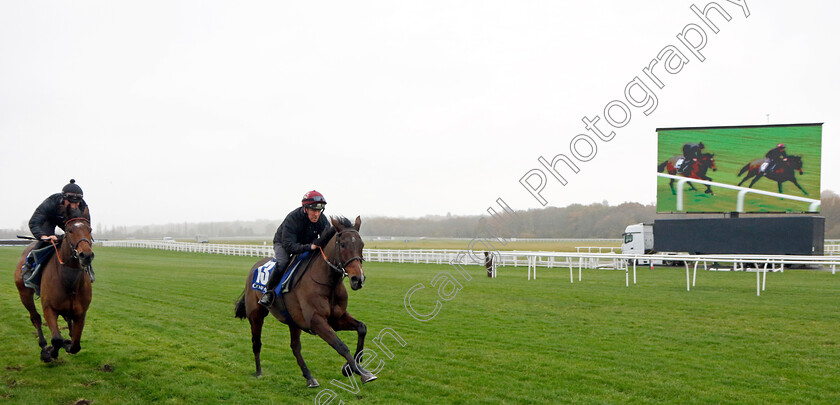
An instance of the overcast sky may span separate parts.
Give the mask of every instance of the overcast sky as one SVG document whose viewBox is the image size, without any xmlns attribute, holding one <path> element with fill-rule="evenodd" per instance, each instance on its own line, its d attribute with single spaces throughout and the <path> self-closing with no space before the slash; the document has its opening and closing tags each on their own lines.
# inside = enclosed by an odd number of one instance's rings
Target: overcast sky
<svg viewBox="0 0 840 405">
<path fill-rule="evenodd" d="M 782 1 L 716 2 L 731 18 L 728 22 L 714 9 L 706 23 L 691 10 L 692 1 L 340 1 L 302 2 L 260 1 L 81 1 L 3 1 L 0 9 L 0 228 L 17 228 L 26 222 L 37 205 L 73 177 L 84 190 L 95 222 L 106 226 L 283 218 L 309 189 L 321 190 L 328 201 L 328 214 L 373 216 L 480 215 L 500 197 L 516 211 L 544 206 L 519 183 L 523 176 L 560 153 L 570 155 L 570 142 L 580 133 L 594 139 L 597 152 L 578 141 L 580 173 L 566 174 L 567 186 L 547 174 L 541 195 L 547 206 L 609 201 L 655 202 L 656 127 L 823 123 L 822 190 L 840 191 L 840 159 L 829 157 L 840 149 L 837 133 L 840 62 L 837 1 Z M 656 96 L 656 105 L 634 106 L 624 90 L 636 77 Z M 671 59 L 672 74 L 660 63 L 652 69 L 662 88 L 642 71 L 665 49 L 677 49 L 687 60 Z M 597 127 L 616 136 L 606 142 L 585 128 L 582 118 L 597 118 Z M 677 36 L 699 48 L 704 40 L 694 27 L 702 28 L 706 43 L 695 54 Z M 635 86 L 629 97 L 643 101 L 643 87 Z M 619 129 L 606 122 L 605 112 L 606 108 Z"/>
</svg>

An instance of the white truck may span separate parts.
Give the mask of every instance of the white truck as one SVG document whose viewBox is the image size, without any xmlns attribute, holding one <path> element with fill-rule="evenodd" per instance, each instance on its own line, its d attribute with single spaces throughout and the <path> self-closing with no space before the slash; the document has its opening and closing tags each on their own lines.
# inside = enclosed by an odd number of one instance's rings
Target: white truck
<svg viewBox="0 0 840 405">
<path fill-rule="evenodd" d="M 621 248 L 622 254 L 648 254 L 655 253 L 654 246 L 654 223 L 640 223 L 627 226 L 623 234 L 623 240 Z M 665 265 L 669 266 L 683 264 L 676 261 L 665 261 L 658 259 L 651 260 L 646 258 L 641 258 L 637 260 L 637 264 L 644 265 Z M 658 253 L 668 253 L 666 252 L 655 252 Z"/>
</svg>

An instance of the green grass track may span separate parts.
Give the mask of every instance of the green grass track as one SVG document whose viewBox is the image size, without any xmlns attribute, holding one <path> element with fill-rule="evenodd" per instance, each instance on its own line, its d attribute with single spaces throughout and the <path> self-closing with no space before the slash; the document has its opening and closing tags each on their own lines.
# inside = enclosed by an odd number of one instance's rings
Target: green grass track
<svg viewBox="0 0 840 405">
<path fill-rule="evenodd" d="M 686 291 L 684 268 L 639 269 L 638 284 L 625 288 L 623 271 L 585 270 L 582 282 L 569 283 L 568 269 L 540 269 L 537 281 L 527 281 L 526 268 L 500 268 L 498 279 L 487 279 L 482 268 L 467 267 L 472 279 L 466 282 L 452 266 L 365 263 L 367 282 L 362 290 L 350 292 L 350 312 L 368 325 L 367 347 L 375 351 L 380 362 L 379 380 L 363 385 L 354 394 L 330 382 L 351 383 L 339 372 L 344 360 L 316 336 L 302 336 L 303 354 L 321 387 L 308 390 L 289 348 L 287 327 L 268 318 L 263 338 L 263 377 L 255 379 L 248 322 L 233 318 L 233 304 L 245 285 L 244 276 L 255 258 L 96 247 L 96 280 L 80 354 L 62 353 L 57 363 L 41 364 L 34 332 L 11 279 L 20 248 L 0 248 L 0 266 L 7 276 L 0 286 L 0 403 L 74 404 L 83 399 L 95 404 L 212 404 L 313 404 L 317 395 L 337 394 L 331 403 L 392 404 L 594 404 L 729 403 L 733 404 L 840 403 L 840 276 L 829 272 L 794 270 L 768 275 L 766 291 L 756 297 L 754 274 L 739 272 L 701 272 L 692 291 Z M 464 287 L 449 300 L 441 300 L 438 315 L 424 323 L 413 318 L 403 306 L 406 293 L 421 282 L 424 287 L 411 296 L 413 309 L 422 314 L 434 310 L 439 289 L 430 282 L 440 272 L 449 272 Z M 372 340 L 388 327 L 405 340 L 405 347 L 385 337 L 391 359 Z M 355 332 L 338 333 L 349 347 L 355 347 Z M 442 292 L 453 296 L 452 284 Z"/>
</svg>

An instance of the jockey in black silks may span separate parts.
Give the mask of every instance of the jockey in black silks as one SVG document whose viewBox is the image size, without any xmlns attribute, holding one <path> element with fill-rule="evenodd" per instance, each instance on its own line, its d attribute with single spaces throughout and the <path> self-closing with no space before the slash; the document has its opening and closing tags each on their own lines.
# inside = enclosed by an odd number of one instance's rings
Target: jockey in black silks
<svg viewBox="0 0 840 405">
<path fill-rule="evenodd" d="M 763 172 L 767 173 L 771 173 L 777 168 L 779 164 L 786 160 L 787 156 L 784 143 L 779 143 L 776 147 L 768 151 L 765 155 L 769 162 L 764 168 Z"/>
<path fill-rule="evenodd" d="M 30 230 L 37 242 L 24 262 L 22 270 L 22 278 L 26 283 L 32 274 L 35 258 L 33 252 L 60 241 L 59 237 L 55 235 L 56 227 L 64 230 L 66 221 L 80 216 L 89 208 L 83 197 L 83 192 L 80 186 L 72 178 L 69 183 L 63 187 L 61 192 L 50 195 L 36 208 L 29 221 Z M 91 270 L 91 279 L 93 275 Z"/>
<path fill-rule="evenodd" d="M 690 174 L 690 168 L 695 160 L 700 154 L 705 147 L 702 141 L 698 143 L 685 143 L 682 148 L 683 154 L 684 159 L 680 167 L 679 172 L 684 175 Z"/>
<path fill-rule="evenodd" d="M 298 254 L 318 249 L 317 245 L 313 244 L 324 232 L 331 227 L 326 217 L 322 215 L 326 202 L 322 194 L 312 189 L 304 195 L 301 202 L 302 206 L 294 209 L 286 217 L 276 231 L 273 241 L 276 265 L 269 278 L 266 288 L 266 293 L 261 297 L 259 304 L 268 307 L 272 305 L 275 298 L 274 290 L 281 281 L 292 256 Z"/>
</svg>

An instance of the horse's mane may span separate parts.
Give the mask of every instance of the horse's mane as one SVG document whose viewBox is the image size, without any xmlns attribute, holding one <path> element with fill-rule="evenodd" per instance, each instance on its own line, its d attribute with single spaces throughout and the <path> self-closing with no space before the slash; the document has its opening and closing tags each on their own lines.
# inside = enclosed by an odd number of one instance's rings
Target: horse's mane
<svg viewBox="0 0 840 405">
<path fill-rule="evenodd" d="M 336 233 L 337 229 L 333 226 L 328 227 L 322 235 L 315 241 L 312 243 L 323 248 Z M 353 226 L 349 219 L 345 217 L 341 216 L 333 217 L 330 218 L 337 222 L 344 228 L 352 228 Z"/>
<path fill-rule="evenodd" d="M 325 247 L 329 240 L 336 234 L 336 229 L 331 226 L 324 231 L 324 232 L 318 239 L 313 242 L 316 246 Z"/>
</svg>

